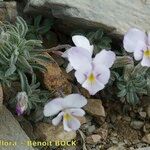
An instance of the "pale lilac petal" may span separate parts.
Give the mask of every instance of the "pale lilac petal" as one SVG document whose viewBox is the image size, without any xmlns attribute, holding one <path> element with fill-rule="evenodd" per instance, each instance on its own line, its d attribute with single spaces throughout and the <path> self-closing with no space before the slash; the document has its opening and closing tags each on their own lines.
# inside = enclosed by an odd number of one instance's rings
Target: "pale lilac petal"
<svg viewBox="0 0 150 150">
<path fill-rule="evenodd" d="M 86 76 L 82 73 L 78 71 L 76 71 L 75 74 L 75 76 L 78 82 L 81 84 L 86 80 Z"/>
<path fill-rule="evenodd" d="M 142 67 L 143 66 L 150 67 L 150 57 L 146 56 L 143 56 L 143 58 L 141 62 Z"/>
<path fill-rule="evenodd" d="M 68 73 L 72 71 L 73 69 L 73 68 L 70 63 L 67 65 L 66 72 Z"/>
<path fill-rule="evenodd" d="M 147 37 L 145 33 L 145 32 L 142 31 L 138 29 L 134 28 L 131 29 L 125 34 L 123 42 L 124 48 L 127 52 L 133 52 L 137 50 L 142 50 L 146 47 L 146 43 Z"/>
<path fill-rule="evenodd" d="M 73 47 L 69 50 L 68 54 L 68 58 L 71 65 L 74 69 L 86 74 L 90 72 L 92 68 L 91 64 L 92 60 L 90 53 L 88 51 L 84 51 L 86 50 L 82 48 L 77 48 Z"/>
<path fill-rule="evenodd" d="M 141 50 L 138 50 L 134 51 L 134 59 L 138 61 L 142 59 L 143 55 L 143 51 Z"/>
<path fill-rule="evenodd" d="M 94 73 L 96 77 L 97 80 L 101 83 L 105 85 L 106 84 L 107 84 L 110 78 L 110 69 L 109 69 L 106 67 L 102 65 L 98 65 L 100 66 L 95 66 L 94 69 Z"/>
<path fill-rule="evenodd" d="M 21 108 L 21 106 L 17 104 L 16 107 L 16 112 L 18 116 L 22 115 L 25 111 L 26 110 L 25 107 L 22 106 Z"/>
<path fill-rule="evenodd" d="M 56 126 L 61 122 L 62 118 L 63 118 L 64 112 L 60 112 L 52 121 L 52 124 Z"/>
<path fill-rule="evenodd" d="M 90 95 L 95 95 L 96 93 L 104 88 L 104 84 L 100 83 L 97 79 L 95 82 L 91 82 L 87 79 L 82 85 L 82 87 L 83 87 L 89 91 Z"/>
<path fill-rule="evenodd" d="M 109 68 L 111 67 L 116 59 L 116 56 L 114 52 L 112 51 L 106 51 L 104 48 L 102 51 L 97 54 L 93 60 L 93 64 L 96 66 L 97 65 L 104 65 Z"/>
<path fill-rule="evenodd" d="M 85 111 L 83 109 L 73 108 L 68 110 L 69 111 L 71 115 L 76 116 L 84 116 L 85 115 Z"/>
<path fill-rule="evenodd" d="M 64 109 L 67 108 L 80 108 L 86 105 L 87 103 L 87 101 L 85 97 L 79 94 L 71 94 L 69 95 L 65 97 L 64 96 L 63 103 L 62 102 Z"/>
<path fill-rule="evenodd" d="M 64 129 L 64 130 L 69 131 L 75 131 L 79 129 L 81 125 L 79 120 L 76 118 L 70 115 L 70 118 L 68 119 L 65 118 L 65 114 L 64 117 L 63 121 Z"/>
<path fill-rule="evenodd" d="M 73 130 L 72 129 L 68 127 L 68 122 L 67 121 L 63 119 L 63 122 L 64 130 L 69 132 Z"/>
<path fill-rule="evenodd" d="M 44 110 L 44 116 L 49 117 L 47 116 L 52 116 L 57 114 L 63 109 L 62 104 L 62 102 L 63 98 L 57 98 L 53 100 L 52 100 L 45 105 Z"/>
<path fill-rule="evenodd" d="M 92 56 L 93 51 L 93 47 L 94 49 L 93 45 L 90 45 L 90 43 L 88 39 L 84 36 L 80 35 L 76 35 L 72 37 L 72 39 L 75 45 L 78 47 L 84 48 L 84 49 L 89 51 L 91 54 Z"/>
</svg>

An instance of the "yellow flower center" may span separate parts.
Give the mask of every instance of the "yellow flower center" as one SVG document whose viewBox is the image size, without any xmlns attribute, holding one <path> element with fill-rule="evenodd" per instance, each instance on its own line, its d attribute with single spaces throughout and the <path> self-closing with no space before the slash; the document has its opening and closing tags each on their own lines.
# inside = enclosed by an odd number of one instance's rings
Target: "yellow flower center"
<svg viewBox="0 0 150 150">
<path fill-rule="evenodd" d="M 70 114 L 66 113 L 64 114 L 64 118 L 67 122 L 68 121 L 72 119 L 72 116 Z"/>
<path fill-rule="evenodd" d="M 94 82 L 95 81 L 95 77 L 93 73 L 91 73 L 88 78 L 88 79 L 90 82 Z"/>
<path fill-rule="evenodd" d="M 150 50 L 146 50 L 145 52 L 144 50 L 144 56 L 150 57 Z"/>
</svg>

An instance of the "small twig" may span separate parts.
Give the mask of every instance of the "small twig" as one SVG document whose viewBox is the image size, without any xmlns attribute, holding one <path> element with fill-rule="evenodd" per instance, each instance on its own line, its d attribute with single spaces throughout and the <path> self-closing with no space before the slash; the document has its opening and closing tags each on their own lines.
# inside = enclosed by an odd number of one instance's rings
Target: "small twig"
<svg viewBox="0 0 150 150">
<path fill-rule="evenodd" d="M 86 146 L 85 136 L 83 132 L 79 129 L 80 130 L 78 130 L 81 137 L 83 141 L 83 150 L 88 150 Z"/>
<path fill-rule="evenodd" d="M 49 53 L 50 52 L 57 51 L 63 49 L 67 49 L 71 48 L 71 45 L 67 44 L 63 45 L 59 45 L 55 47 L 53 47 L 49 49 L 45 49 L 44 51 Z"/>
</svg>

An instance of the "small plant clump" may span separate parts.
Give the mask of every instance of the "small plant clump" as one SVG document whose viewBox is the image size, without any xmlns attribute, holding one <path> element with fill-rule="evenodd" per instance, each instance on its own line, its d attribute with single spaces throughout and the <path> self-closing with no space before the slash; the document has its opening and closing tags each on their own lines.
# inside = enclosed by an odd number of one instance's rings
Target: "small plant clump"
<svg viewBox="0 0 150 150">
<path fill-rule="evenodd" d="M 26 23 L 21 17 L 17 17 L 17 19 L 14 25 L 12 24 L 7 23 L 1 24 L 0 31 L 0 73 L 1 71 L 0 78 L 0 82 L 3 84 L 7 84 L 5 85 L 10 86 L 11 82 L 12 81 L 20 78 L 22 90 L 27 91 L 26 87 L 28 83 L 27 75 L 31 75 L 34 74 L 35 70 L 42 71 L 46 71 L 46 68 L 42 65 L 39 63 L 42 61 L 50 61 L 49 57 L 43 54 L 42 49 L 41 51 L 42 45 L 42 41 L 38 40 L 34 40 L 30 39 L 31 40 L 26 40 L 26 35 L 28 31 L 28 27 Z"/>
<path fill-rule="evenodd" d="M 35 17 L 28 22 L 28 25 L 29 29 L 26 37 L 28 38 L 26 39 L 36 39 L 41 40 L 43 41 L 43 45 L 46 46 L 46 43 L 51 43 L 49 44 L 57 43 L 57 37 L 56 32 L 55 34 L 52 30 L 52 26 L 54 25 L 54 20 L 49 18 L 45 18 L 41 15 L 39 15 Z"/>
<path fill-rule="evenodd" d="M 45 72 L 46 68 L 40 63 L 43 62 L 47 62 L 51 61 L 51 59 L 45 55 L 43 54 L 42 47 L 42 41 L 33 39 L 26 40 L 26 35 L 28 31 L 28 27 L 26 23 L 23 18 L 19 17 L 17 17 L 15 24 L 5 23 L 1 23 L 0 30 L 0 82 L 2 86 L 6 86 L 11 87 L 11 84 L 15 81 L 21 80 L 20 81 L 21 85 L 21 89 L 20 90 L 22 91 L 19 95 L 16 102 L 17 104 L 16 109 L 18 114 L 23 114 L 23 113 L 27 108 L 29 112 L 31 109 L 35 109 L 38 103 L 44 103 L 45 101 L 44 97 L 41 96 L 47 95 L 46 101 L 49 97 L 47 93 L 47 92 L 42 91 L 39 89 L 40 83 L 36 83 L 36 76 L 35 72 L 38 71 Z M 27 97 L 26 99 L 21 97 Z M 30 82 L 31 78 L 32 80 L 30 84 Z"/>
</svg>

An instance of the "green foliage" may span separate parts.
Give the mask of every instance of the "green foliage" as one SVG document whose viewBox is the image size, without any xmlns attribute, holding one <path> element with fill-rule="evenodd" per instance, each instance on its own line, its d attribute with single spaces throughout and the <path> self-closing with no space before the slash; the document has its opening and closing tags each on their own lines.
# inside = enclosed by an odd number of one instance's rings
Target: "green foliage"
<svg viewBox="0 0 150 150">
<path fill-rule="evenodd" d="M 147 72 L 148 68 L 144 67 L 143 67 L 139 64 L 136 66 L 135 66 L 132 64 L 128 65 L 126 65 L 124 69 L 124 73 L 120 78 L 118 81 L 117 86 L 119 90 L 118 95 L 118 97 L 123 98 L 125 98 L 129 104 L 135 105 L 135 104 L 139 103 L 139 96 L 141 96 L 145 94 L 147 94 L 147 88 L 146 90 L 147 84 L 147 80 L 145 76 Z"/>
<path fill-rule="evenodd" d="M 41 15 L 37 16 L 36 16 L 33 21 L 33 24 L 31 21 L 29 24 L 29 32 L 27 33 L 27 37 L 28 39 L 32 38 L 33 39 L 37 39 L 41 40 L 44 38 L 41 36 L 45 36 L 49 42 L 49 40 L 51 40 L 50 34 L 51 36 L 50 32 L 49 34 L 51 28 L 53 24 L 53 20 L 51 19 L 45 18 L 47 19 L 43 19 Z"/>
<path fill-rule="evenodd" d="M 17 74 L 13 73 L 15 74 L 8 76 L 5 75 L 5 69 L 4 72 L 1 68 L 0 70 L 0 83 L 4 86 L 5 85 L 9 87 L 11 86 L 11 82 L 17 80 Z"/>
<path fill-rule="evenodd" d="M 95 32 L 94 31 L 90 32 L 86 35 L 90 42 L 91 43 L 94 45 L 94 52 L 95 54 L 99 52 L 103 49 L 111 49 L 111 44 L 112 40 L 107 36 L 106 36 L 102 30 L 100 29 Z"/>
<path fill-rule="evenodd" d="M 33 74 L 35 70 L 42 71 L 46 71 L 46 68 L 38 62 L 49 61 L 50 61 L 49 57 L 45 56 L 40 49 L 42 47 L 41 43 L 43 43 L 39 40 L 31 40 L 33 39 L 27 40 L 25 38 L 28 31 L 28 27 L 26 23 L 21 17 L 17 17 L 16 23 L 14 25 L 12 24 L 6 23 L 8 24 L 2 24 L 0 30 L 0 44 L 1 42 L 0 49 L 0 72 L 2 72 L 0 79 L 0 82 L 5 84 L 10 84 L 9 80 L 10 81 L 14 79 L 20 78 L 22 90 L 27 91 L 27 89 L 23 83 L 28 82 L 27 75 L 28 74 Z"/>
<path fill-rule="evenodd" d="M 134 105 L 138 104 L 139 103 L 142 96 L 145 95 L 150 95 L 150 70 L 146 67 L 141 66 L 141 63 L 135 65 L 136 63 L 132 57 L 124 55 L 125 56 L 117 56 L 116 60 L 112 68 L 111 75 L 110 84 L 107 85 L 111 85 L 114 84 L 114 86 L 117 86 L 119 92 L 117 94 L 121 101 L 127 101 L 129 104 Z"/>
<path fill-rule="evenodd" d="M 36 77 L 33 75 L 31 84 L 30 85 L 28 88 L 28 111 L 32 110 L 30 109 L 36 109 L 39 105 L 43 105 L 42 106 L 47 102 L 50 97 L 50 95 L 51 95 L 49 91 L 44 90 L 40 90 L 40 84 L 38 81 L 36 84 Z"/>
</svg>

